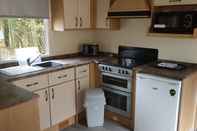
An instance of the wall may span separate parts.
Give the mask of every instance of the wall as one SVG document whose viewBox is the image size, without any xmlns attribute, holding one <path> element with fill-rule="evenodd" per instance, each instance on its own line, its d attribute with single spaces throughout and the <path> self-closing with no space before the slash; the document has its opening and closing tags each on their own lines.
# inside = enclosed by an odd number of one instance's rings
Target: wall
<svg viewBox="0 0 197 131">
<path fill-rule="evenodd" d="M 79 47 L 80 43 L 85 42 L 94 41 L 94 33 L 91 31 L 69 31 L 59 32 L 49 31 L 49 54 L 53 56 L 54 55 L 59 55 L 64 54 L 75 53 L 79 51 Z"/>
<path fill-rule="evenodd" d="M 104 51 L 115 52 L 115 54 L 118 50 L 118 46 L 121 44 L 122 45 L 134 46 L 145 47 L 155 48 L 159 49 L 160 54 L 159 57 L 163 59 L 177 60 L 180 61 L 193 62 L 197 63 L 197 39 L 183 38 L 179 38 L 159 37 L 153 37 L 147 36 L 148 27 L 149 27 L 150 20 L 145 18 L 143 19 L 132 19 L 122 20 L 121 22 L 121 26 L 122 26 L 120 31 L 97 31 L 95 35 L 96 35 L 96 41 L 98 41 L 101 45 L 101 49 Z"/>
</svg>

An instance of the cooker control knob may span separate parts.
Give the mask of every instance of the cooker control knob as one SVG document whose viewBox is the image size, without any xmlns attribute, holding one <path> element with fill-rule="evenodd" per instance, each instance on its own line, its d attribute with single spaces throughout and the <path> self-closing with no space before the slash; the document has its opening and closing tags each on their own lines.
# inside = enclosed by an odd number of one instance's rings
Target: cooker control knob
<svg viewBox="0 0 197 131">
<path fill-rule="evenodd" d="M 103 72 L 105 69 L 105 67 L 103 65 L 102 68 Z"/>
<path fill-rule="evenodd" d="M 122 74 L 125 74 L 125 70 L 122 70 Z"/>
<path fill-rule="evenodd" d="M 127 71 L 125 71 L 125 74 L 128 75 L 130 73 Z"/>
<path fill-rule="evenodd" d="M 108 69 L 108 67 L 105 67 L 105 71 L 109 70 Z"/>
<path fill-rule="evenodd" d="M 112 70 L 109 66 L 109 70 L 111 73 Z"/>
<path fill-rule="evenodd" d="M 118 73 L 121 74 L 121 70 L 119 68 Z"/>
</svg>

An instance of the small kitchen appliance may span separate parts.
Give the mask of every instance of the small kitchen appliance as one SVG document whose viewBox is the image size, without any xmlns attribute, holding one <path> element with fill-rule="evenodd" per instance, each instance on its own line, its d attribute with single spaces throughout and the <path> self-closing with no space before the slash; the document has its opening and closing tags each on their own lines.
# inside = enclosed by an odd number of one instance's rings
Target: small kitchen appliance
<svg viewBox="0 0 197 131">
<path fill-rule="evenodd" d="M 98 55 L 99 51 L 99 45 L 97 44 L 92 43 L 88 43 L 86 44 L 82 44 L 80 47 L 80 54 L 84 56 L 94 56 Z"/>
</svg>

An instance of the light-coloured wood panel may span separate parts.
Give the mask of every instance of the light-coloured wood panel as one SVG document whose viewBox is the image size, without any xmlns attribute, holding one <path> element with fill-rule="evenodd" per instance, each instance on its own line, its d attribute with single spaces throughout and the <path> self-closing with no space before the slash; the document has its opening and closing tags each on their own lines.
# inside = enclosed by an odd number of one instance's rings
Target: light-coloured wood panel
<svg viewBox="0 0 197 131">
<path fill-rule="evenodd" d="M 79 23 L 79 27 L 80 29 L 87 28 L 91 28 L 91 0 L 78 0 L 79 4 L 78 5 L 78 9 Z"/>
<path fill-rule="evenodd" d="M 28 102 L 12 107 L 8 110 L 10 110 L 9 117 L 9 131 L 40 131 L 39 111 L 38 107 L 38 103 L 37 99 L 35 99 Z"/>
<path fill-rule="evenodd" d="M 107 20 L 108 12 L 110 5 L 110 0 L 96 0 L 97 2 L 97 8 L 96 6 L 97 10 L 96 13 L 97 13 L 96 28 L 104 29 L 108 29 L 109 28 L 109 24 L 110 20 L 108 18 Z"/>
<path fill-rule="evenodd" d="M 49 105 L 50 107 L 49 102 L 50 104 L 49 99 L 49 92 L 48 87 L 47 89 L 39 90 L 41 91 L 36 91 L 35 94 L 39 95 L 38 106 L 39 104 L 39 110 L 40 124 L 41 130 L 43 130 L 49 128 L 50 128 L 50 114 Z"/>
<path fill-rule="evenodd" d="M 71 82 L 64 83 L 60 85 L 55 86 L 50 88 L 51 100 L 51 115 L 52 125 L 55 125 L 75 115 L 76 114 L 75 99 L 75 82 L 73 81 L 69 81 Z"/>
<path fill-rule="evenodd" d="M 72 80 L 74 80 L 75 76 L 74 75 L 74 68 L 70 68 L 70 69 L 61 70 L 56 72 L 49 73 L 49 84 L 50 86 L 53 85 L 61 83 Z"/>
<path fill-rule="evenodd" d="M 33 91 L 42 89 L 47 87 L 48 85 L 48 74 L 46 75 L 40 75 L 24 79 L 18 80 L 13 82 L 13 84 L 17 86 L 25 89 L 29 91 Z"/>
<path fill-rule="evenodd" d="M 85 65 L 76 67 L 76 78 L 87 77 L 89 77 L 89 67 L 90 69 L 89 64 Z"/>
<path fill-rule="evenodd" d="M 9 131 L 9 111 L 11 110 L 7 109 L 3 109 L 5 110 L 1 110 L 0 113 L 0 131 Z"/>
<path fill-rule="evenodd" d="M 77 102 L 78 100 L 77 105 L 78 103 L 77 108 L 78 111 L 77 112 L 79 113 L 83 111 L 84 109 L 85 96 L 85 92 L 89 87 L 90 86 L 89 77 L 84 77 L 77 80 L 77 89 L 78 93 L 77 94 L 77 98 L 78 99 Z"/>
<path fill-rule="evenodd" d="M 180 107 L 179 122 L 179 126 L 178 130 L 181 131 L 188 131 L 194 128 L 195 124 L 195 120 L 196 106 L 196 97 L 197 93 L 196 91 L 197 83 L 196 81 L 197 77 L 197 73 L 194 73 L 194 74 L 185 79 L 184 80 L 182 84 L 181 105 Z"/>
<path fill-rule="evenodd" d="M 51 0 L 51 5 L 50 3 L 51 9 L 51 19 L 52 29 L 56 31 L 64 31 L 64 5 L 63 0 Z"/>
<path fill-rule="evenodd" d="M 79 17 L 78 19 L 79 13 L 78 13 L 79 11 L 79 7 L 78 9 L 79 1 L 80 0 L 63 0 L 64 6 L 64 21 L 65 29 L 75 29 L 79 27 Z"/>
</svg>

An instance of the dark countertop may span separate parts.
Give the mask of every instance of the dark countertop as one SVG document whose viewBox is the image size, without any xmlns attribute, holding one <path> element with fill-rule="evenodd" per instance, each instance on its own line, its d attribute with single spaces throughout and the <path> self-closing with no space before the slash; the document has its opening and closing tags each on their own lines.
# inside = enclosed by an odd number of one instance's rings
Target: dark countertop
<svg viewBox="0 0 197 131">
<path fill-rule="evenodd" d="M 179 71 L 167 69 L 159 68 L 157 68 L 151 65 L 155 64 L 153 63 L 144 65 L 136 67 L 135 70 L 136 72 L 141 73 L 149 74 L 159 76 L 168 78 L 176 80 L 183 80 L 187 77 L 196 72 L 197 72 L 197 64 L 188 63 L 180 62 L 171 61 L 165 60 L 160 60 L 163 62 L 171 62 L 180 64 L 185 66 L 186 68 L 182 70 Z"/>
<path fill-rule="evenodd" d="M 14 106 L 21 103 L 28 101 L 34 98 L 37 98 L 38 96 L 32 93 L 21 88 L 15 86 L 3 80 L 0 80 L 0 85 L 1 83 L 0 90 L 0 110 L 3 109 L 8 108 L 12 106 Z"/>
<path fill-rule="evenodd" d="M 97 57 L 86 57 L 78 56 L 62 59 L 54 59 L 50 61 L 52 61 L 64 64 L 66 66 L 59 68 L 49 68 L 39 71 L 33 72 L 15 76 L 10 77 L 2 74 L 0 74 L 0 109 L 4 109 L 30 100 L 37 97 L 37 95 L 36 95 L 31 92 L 25 90 L 21 88 L 15 86 L 11 84 L 11 80 L 12 81 L 20 79 L 37 75 L 51 72 L 64 69 L 82 65 L 84 64 L 93 63 L 91 62 L 97 63 L 107 59 L 111 59 L 113 57 L 106 55 L 101 55 Z"/>
</svg>

